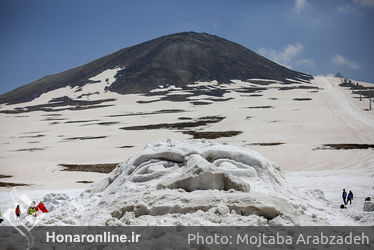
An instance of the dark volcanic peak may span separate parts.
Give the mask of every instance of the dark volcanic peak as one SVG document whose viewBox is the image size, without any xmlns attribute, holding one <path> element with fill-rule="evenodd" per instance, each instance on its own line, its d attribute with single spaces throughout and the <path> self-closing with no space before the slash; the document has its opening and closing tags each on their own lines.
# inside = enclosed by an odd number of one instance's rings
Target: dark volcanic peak
<svg viewBox="0 0 374 250">
<path fill-rule="evenodd" d="M 114 53 L 96 60 L 85 65 L 56 74 L 47 76 L 21 87 L 0 96 L 0 103 L 17 103 L 31 100 L 48 91 L 67 86 L 81 86 L 89 82 L 89 79 L 105 70 L 119 67 L 123 68 L 115 75 L 116 81 L 108 88 L 111 91 L 123 94 L 128 93 L 144 93 L 161 85 L 173 84 L 179 86 L 198 81 L 205 81 L 216 80 L 221 83 L 227 83 L 233 79 L 246 80 L 252 78 L 259 78 L 279 80 L 286 82 L 285 78 L 310 80 L 311 76 L 290 70 L 267 59 L 238 44 L 229 41 L 220 37 L 203 33 L 185 32 L 165 36 L 134 46 L 120 50 Z"/>
</svg>

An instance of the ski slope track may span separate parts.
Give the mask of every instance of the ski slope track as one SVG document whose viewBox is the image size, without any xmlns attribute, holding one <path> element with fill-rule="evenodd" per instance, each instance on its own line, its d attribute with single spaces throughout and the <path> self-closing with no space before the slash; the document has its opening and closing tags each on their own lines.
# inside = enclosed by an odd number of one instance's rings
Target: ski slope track
<svg viewBox="0 0 374 250">
<path fill-rule="evenodd" d="M 345 124 L 353 129 L 358 130 L 360 135 L 364 138 L 368 138 L 368 134 L 364 130 L 374 131 L 374 116 L 368 116 L 366 112 L 358 107 L 353 103 L 353 99 L 351 98 L 345 93 L 341 91 L 336 91 L 336 89 L 329 80 L 325 78 L 317 77 L 315 81 L 320 87 L 325 89 L 324 96 L 329 106 L 334 112 L 335 115 Z"/>
</svg>

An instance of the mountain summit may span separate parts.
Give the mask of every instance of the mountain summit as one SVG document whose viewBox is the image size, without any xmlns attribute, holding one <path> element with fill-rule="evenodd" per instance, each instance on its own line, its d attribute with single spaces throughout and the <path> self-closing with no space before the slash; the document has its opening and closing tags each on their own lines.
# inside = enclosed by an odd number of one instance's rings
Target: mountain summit
<svg viewBox="0 0 374 250">
<path fill-rule="evenodd" d="M 145 93 L 162 85 L 171 84 L 180 87 L 191 82 L 216 80 L 220 83 L 227 83 L 234 79 L 243 80 L 254 78 L 271 79 L 285 82 L 289 79 L 295 79 L 310 80 L 311 76 L 291 70 L 273 62 L 240 45 L 217 36 L 205 33 L 185 32 L 165 36 L 127 48 L 122 49 L 114 53 L 91 62 L 85 65 L 56 74 L 47 76 L 9 92 L 0 96 L 0 103 L 18 103 L 32 100 L 49 91 L 68 86 L 81 86 L 91 82 L 90 78 L 108 69 L 119 67 L 121 68 L 115 76 L 115 81 L 107 89 L 121 94 L 132 93 Z"/>
</svg>

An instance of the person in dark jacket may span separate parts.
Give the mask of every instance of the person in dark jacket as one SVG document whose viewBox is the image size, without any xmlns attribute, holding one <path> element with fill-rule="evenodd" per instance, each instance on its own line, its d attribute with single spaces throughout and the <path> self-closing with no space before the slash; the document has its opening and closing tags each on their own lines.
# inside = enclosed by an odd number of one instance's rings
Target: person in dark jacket
<svg viewBox="0 0 374 250">
<path fill-rule="evenodd" d="M 20 207 L 18 204 L 15 210 L 15 212 L 17 219 L 20 217 L 21 213 Z"/>
<path fill-rule="evenodd" d="M 347 203 L 347 199 L 346 201 L 347 194 L 344 188 L 343 191 L 342 195 L 343 201 L 345 206 Z"/>
<path fill-rule="evenodd" d="M 348 194 L 347 200 L 347 204 L 349 201 L 351 206 L 352 203 L 353 197 L 353 194 L 351 190 L 350 190 Z"/>
</svg>

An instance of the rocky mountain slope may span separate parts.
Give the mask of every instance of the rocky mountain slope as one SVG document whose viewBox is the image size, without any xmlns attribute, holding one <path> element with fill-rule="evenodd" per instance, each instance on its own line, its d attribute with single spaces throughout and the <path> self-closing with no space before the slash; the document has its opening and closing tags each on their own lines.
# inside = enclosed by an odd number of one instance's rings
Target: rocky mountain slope
<svg viewBox="0 0 374 250">
<path fill-rule="evenodd" d="M 221 83 L 229 83 L 232 79 L 243 80 L 255 78 L 278 80 L 287 83 L 289 79 L 310 80 L 312 76 L 290 70 L 267 59 L 240 45 L 219 37 L 205 33 L 185 32 L 165 36 L 137 45 L 123 49 L 82 66 L 53 75 L 49 75 L 0 96 L 0 103 L 17 103 L 30 101 L 49 91 L 68 86 L 73 87 L 93 83 L 88 79 L 108 69 L 120 68 L 115 77 L 116 81 L 106 89 L 120 94 L 137 93 L 145 93 L 162 85 L 170 84 L 180 87 L 198 81 L 208 81 L 215 80 Z"/>
</svg>

